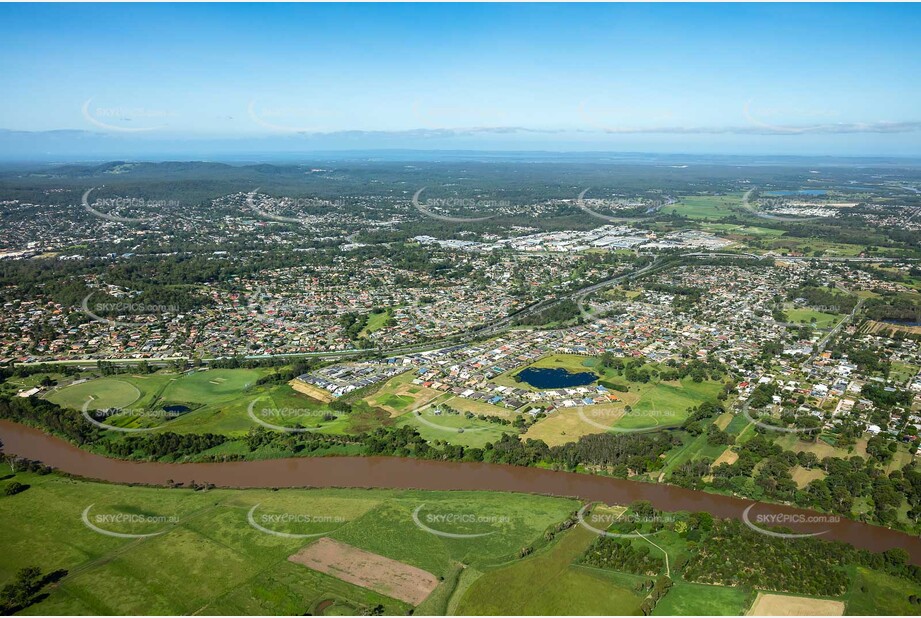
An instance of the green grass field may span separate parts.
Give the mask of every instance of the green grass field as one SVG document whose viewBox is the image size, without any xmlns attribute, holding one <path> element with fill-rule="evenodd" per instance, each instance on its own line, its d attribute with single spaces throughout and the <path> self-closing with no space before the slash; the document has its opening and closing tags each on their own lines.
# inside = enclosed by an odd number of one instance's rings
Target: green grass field
<svg viewBox="0 0 921 618">
<path fill-rule="evenodd" d="M 903 385 L 910 379 L 917 375 L 919 370 L 918 366 L 896 361 L 891 362 L 890 379 L 898 384 Z"/>
<path fill-rule="evenodd" d="M 79 481 L 58 476 L 21 473 L 15 479 L 30 487 L 18 495 L 0 497 L 0 519 L 3 523 L 5 552 L 0 553 L 0 585 L 8 583 L 19 568 L 36 564 L 45 572 L 63 568 L 69 572 L 44 600 L 28 609 L 28 614 L 304 614 L 323 600 L 336 599 L 340 612 L 350 613 L 382 603 L 387 614 L 406 614 L 406 604 L 287 561 L 287 557 L 312 540 L 279 537 L 257 530 L 246 521 L 249 510 L 258 504 L 253 520 L 271 530 L 296 534 L 326 533 L 338 540 L 424 569 L 447 580 L 460 562 L 482 569 L 514 559 L 521 546 L 539 542 L 545 530 L 568 516 L 579 504 L 571 500 L 521 494 L 368 490 L 214 490 L 206 492 L 111 485 Z M 413 512 L 420 507 L 419 520 L 445 533 L 494 533 L 478 538 L 445 538 L 423 530 L 414 523 Z M 89 522 L 107 531 L 135 534 L 164 533 L 157 536 L 136 539 L 114 538 L 89 529 L 80 516 L 90 505 Z M 477 523 L 459 523 L 442 519 L 453 514 L 477 516 Z M 9 477 L 9 467 L 3 466 L 0 475 Z M 138 521 L 119 521 L 128 514 Z"/>
<path fill-rule="evenodd" d="M 409 425 L 413 427 L 428 441 L 439 440 L 444 440 L 452 444 L 473 447 L 482 447 L 488 442 L 497 442 L 504 433 L 517 433 L 516 429 L 508 425 L 503 425 L 477 419 L 468 419 L 462 414 L 453 415 L 445 414 L 437 416 L 430 414 L 431 409 L 421 410 L 421 418 L 413 412 L 408 412 L 398 418 L 399 425 Z"/>
<path fill-rule="evenodd" d="M 51 393 L 47 396 L 48 400 L 59 405 L 79 410 L 88 400 L 92 398 L 89 409 L 121 408 L 130 406 L 142 398 L 142 391 L 129 379 L 109 377 L 76 384 Z"/>
<path fill-rule="evenodd" d="M 913 594 L 917 596 L 921 594 L 918 587 L 905 580 L 860 567 L 852 569 L 852 585 L 845 598 L 847 615 L 918 615 L 918 605 L 911 605 L 908 601 L 908 597 Z"/>
<path fill-rule="evenodd" d="M 754 226 L 720 223 L 699 223 L 698 225 L 703 229 L 710 231 L 727 234 L 734 236 L 771 237 L 779 237 L 786 233 L 784 230 Z"/>
<path fill-rule="evenodd" d="M 806 308 L 791 308 L 784 310 L 787 316 L 787 322 L 801 323 L 822 329 L 831 328 L 841 320 L 843 316 L 839 314 L 828 313 Z"/>
<path fill-rule="evenodd" d="M 577 525 L 565 533 L 553 544 L 529 557 L 483 575 L 469 586 L 458 605 L 455 613 L 470 615 L 538 615 L 542 614 L 579 615 L 639 615 L 643 598 L 619 582 L 618 574 L 572 565 L 596 537 L 593 533 Z"/>
<path fill-rule="evenodd" d="M 695 382 L 688 377 L 677 383 L 663 382 L 639 385 L 640 398 L 632 407 L 631 411 L 615 423 L 615 428 L 630 429 L 678 426 L 687 416 L 687 410 L 698 405 L 704 401 L 714 399 L 722 387 L 716 382 Z"/>
<path fill-rule="evenodd" d="M 678 203 L 664 208 L 663 212 L 671 213 L 673 212 L 694 219 L 719 219 L 728 216 L 741 209 L 741 194 L 731 194 L 722 196 L 685 196 L 680 198 Z"/>
<path fill-rule="evenodd" d="M 169 384 L 162 394 L 162 401 L 172 403 L 184 403 L 211 404 L 218 400 L 230 398 L 237 396 L 248 386 L 254 385 L 257 379 L 266 373 L 264 371 L 247 369 L 214 369 L 205 371 L 198 371 L 186 374 Z"/>
<path fill-rule="evenodd" d="M 686 616 L 705 615 L 737 616 L 744 614 L 750 604 L 752 596 L 744 589 L 721 586 L 715 586 L 691 583 L 681 581 L 674 584 L 665 597 L 658 602 L 653 613 L 658 616 L 677 615 Z"/>
<path fill-rule="evenodd" d="M 112 485 L 82 481 L 53 474 L 12 473 L 7 465 L 0 466 L 0 523 L 4 531 L 4 552 L 0 552 L 0 587 L 9 582 L 20 568 L 35 565 L 45 573 L 64 568 L 68 572 L 57 584 L 46 589 L 48 595 L 22 613 L 30 615 L 87 614 L 254 614 L 267 615 L 317 613 L 355 615 L 381 604 L 386 614 L 401 615 L 412 609 L 408 604 L 291 562 L 287 558 L 314 539 L 277 536 L 270 532 L 324 535 L 349 545 L 426 570 L 442 580 L 415 614 L 489 614 L 638 615 L 643 597 L 633 586 L 648 577 L 577 564 L 596 536 L 578 524 L 547 542 L 545 532 L 570 516 L 579 505 L 578 501 L 527 494 L 343 489 L 285 490 L 191 490 Z M 655 552 L 668 552 L 674 586 L 656 606 L 655 615 L 737 615 L 744 612 L 752 597 L 750 590 L 684 582 L 679 567 L 696 548 L 670 527 L 655 535 Z M 915 615 L 908 596 L 919 592 L 911 582 L 860 567 L 849 567 L 851 586 L 842 598 L 850 615 Z M 14 496 L 3 496 L 3 488 L 14 480 L 29 487 Z M 116 538 L 99 531 L 127 534 L 159 534 L 142 538 Z M 527 558 L 518 558 L 522 547 L 535 548 Z"/>
<path fill-rule="evenodd" d="M 363 329 L 359 332 L 359 337 L 366 337 L 383 327 L 390 318 L 392 313 L 389 309 L 380 313 L 373 313 L 369 314 L 367 323 Z"/>
</svg>

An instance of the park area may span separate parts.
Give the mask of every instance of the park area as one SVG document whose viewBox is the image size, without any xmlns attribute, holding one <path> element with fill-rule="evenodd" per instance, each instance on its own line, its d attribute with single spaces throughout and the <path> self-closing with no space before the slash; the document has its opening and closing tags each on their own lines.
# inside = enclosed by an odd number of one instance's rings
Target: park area
<svg viewBox="0 0 921 618">
<path fill-rule="evenodd" d="M 289 383 L 258 385 L 258 380 L 270 372 L 265 369 L 206 369 L 178 373 L 166 370 L 143 374 L 123 374 L 99 377 L 90 374 L 51 390 L 44 398 L 69 409 L 81 410 L 85 404 L 90 411 L 117 408 L 120 412 L 105 419 L 106 424 L 120 428 L 166 430 L 181 433 L 219 433 L 231 436 L 242 436 L 257 424 L 254 416 L 271 425 L 290 427 L 322 427 L 323 431 L 342 432 L 348 420 L 324 418 L 326 414 L 334 416 L 326 403 L 296 390 Z M 174 412 L 170 417 L 163 414 L 167 411 Z"/>
</svg>

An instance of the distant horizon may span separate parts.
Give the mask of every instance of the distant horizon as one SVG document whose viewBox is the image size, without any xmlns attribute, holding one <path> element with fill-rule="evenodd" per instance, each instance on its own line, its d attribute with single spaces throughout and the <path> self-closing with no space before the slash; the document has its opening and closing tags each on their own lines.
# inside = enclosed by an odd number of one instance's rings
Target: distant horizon
<svg viewBox="0 0 921 618">
<path fill-rule="evenodd" d="M 447 163 L 469 162 L 606 164 L 611 165 L 653 165 L 677 167 L 680 163 L 720 166 L 741 166 L 842 167 L 846 166 L 921 167 L 921 156 L 857 155 L 749 154 L 627 151 L 613 151 L 474 149 L 446 149 L 380 148 L 271 152 L 224 153 L 220 154 L 193 153 L 177 154 L 164 153 L 139 156 L 81 156 L 65 157 L 48 155 L 44 158 L 7 158 L 0 156 L 0 168 L 12 166 L 34 166 L 101 165 L 120 162 L 145 164 L 185 163 L 190 164 L 214 163 L 235 166 L 258 165 L 305 165 L 312 162 L 362 162 Z"/>
</svg>

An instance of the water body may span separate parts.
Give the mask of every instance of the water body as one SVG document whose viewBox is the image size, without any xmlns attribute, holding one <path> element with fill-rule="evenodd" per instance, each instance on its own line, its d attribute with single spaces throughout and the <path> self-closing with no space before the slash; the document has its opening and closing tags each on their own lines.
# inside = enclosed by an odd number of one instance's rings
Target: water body
<svg viewBox="0 0 921 618">
<path fill-rule="evenodd" d="M 815 196 L 827 195 L 827 190 L 814 190 L 810 189 L 808 190 L 796 190 L 794 191 L 790 190 L 768 191 L 763 194 L 767 196 L 794 196 L 798 195 Z"/>
<path fill-rule="evenodd" d="M 505 491 L 569 497 L 612 504 L 627 504 L 636 500 L 648 500 L 658 509 L 668 511 L 706 511 L 718 517 L 741 519 L 745 509 L 755 503 L 748 517 L 751 522 L 764 521 L 766 516 L 784 514 L 802 522 L 787 525 L 799 533 L 822 532 L 821 539 L 845 541 L 856 547 L 878 552 L 897 547 L 905 548 L 913 563 L 921 565 L 921 537 L 844 518 L 836 523 L 819 523 L 810 519 L 821 515 L 811 511 L 687 489 L 675 486 L 535 468 L 482 463 L 435 461 L 393 457 L 335 457 L 295 458 L 234 462 L 181 464 L 127 461 L 107 458 L 87 451 L 35 429 L 0 419 L 0 434 L 6 453 L 40 461 L 60 471 L 84 478 L 124 484 L 131 483 L 166 486 L 169 481 L 207 483 L 226 488 L 360 488 Z"/>
<path fill-rule="evenodd" d="M 180 414 L 188 412 L 191 410 L 189 407 L 182 405 L 169 405 L 163 407 L 163 410 L 168 413 L 175 414 Z"/>
<path fill-rule="evenodd" d="M 522 381 L 536 388 L 543 389 L 553 389 L 587 385 L 596 381 L 598 377 L 595 373 L 587 371 L 583 372 L 571 372 L 561 368 L 527 368 L 518 373 Z"/>
</svg>

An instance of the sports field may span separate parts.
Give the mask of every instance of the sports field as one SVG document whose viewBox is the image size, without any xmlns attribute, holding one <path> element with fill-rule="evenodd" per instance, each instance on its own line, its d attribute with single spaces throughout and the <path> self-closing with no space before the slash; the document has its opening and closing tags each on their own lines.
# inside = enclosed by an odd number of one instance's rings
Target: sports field
<svg viewBox="0 0 921 618">
<path fill-rule="evenodd" d="M 54 391 L 47 396 L 48 400 L 59 405 L 79 410 L 89 400 L 89 409 L 123 408 L 132 405 L 141 398 L 142 392 L 133 382 L 130 378 L 125 379 L 110 377 L 85 382 Z"/>
</svg>

